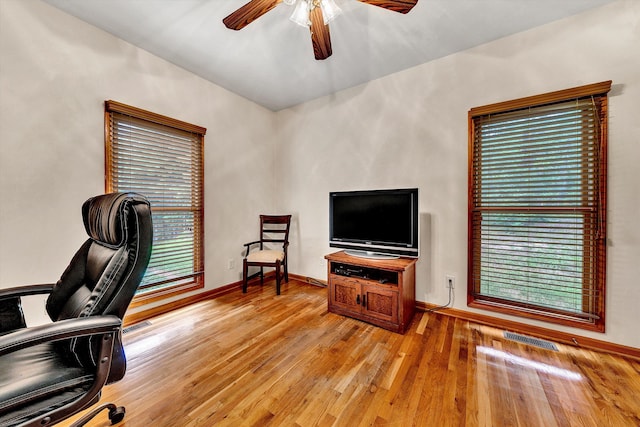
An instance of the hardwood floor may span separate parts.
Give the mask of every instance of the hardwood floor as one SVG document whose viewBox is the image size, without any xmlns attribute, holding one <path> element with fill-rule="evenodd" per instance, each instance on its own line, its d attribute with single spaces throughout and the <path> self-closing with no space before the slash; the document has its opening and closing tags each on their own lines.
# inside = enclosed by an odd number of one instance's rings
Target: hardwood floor
<svg viewBox="0 0 640 427">
<path fill-rule="evenodd" d="M 557 352 L 504 339 L 501 330 L 438 314 L 418 312 L 405 336 L 327 312 L 326 289 L 293 281 L 283 285 L 282 296 L 275 296 L 275 285 L 251 286 L 247 295 L 238 291 L 213 300 L 203 302 L 151 319 L 151 325 L 127 333 L 124 338 L 129 364 L 125 379 L 106 388 L 102 398 L 126 406 L 127 414 L 120 426 L 533 426 L 640 426 L 640 361 L 557 344 Z M 88 425 L 93 426 L 110 425 L 104 412 Z"/>
</svg>

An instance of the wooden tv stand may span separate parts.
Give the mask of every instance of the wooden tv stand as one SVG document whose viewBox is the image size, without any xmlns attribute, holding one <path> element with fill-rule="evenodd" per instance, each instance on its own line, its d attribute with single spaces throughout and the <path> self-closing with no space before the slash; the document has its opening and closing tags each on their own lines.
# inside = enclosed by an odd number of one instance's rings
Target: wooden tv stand
<svg viewBox="0 0 640 427">
<path fill-rule="evenodd" d="M 404 258 L 386 260 L 362 258 L 348 255 L 343 251 L 324 256 L 328 263 L 328 311 L 364 321 L 398 333 L 404 333 L 408 327 L 413 317 L 415 306 L 415 267 L 416 259 Z"/>
</svg>

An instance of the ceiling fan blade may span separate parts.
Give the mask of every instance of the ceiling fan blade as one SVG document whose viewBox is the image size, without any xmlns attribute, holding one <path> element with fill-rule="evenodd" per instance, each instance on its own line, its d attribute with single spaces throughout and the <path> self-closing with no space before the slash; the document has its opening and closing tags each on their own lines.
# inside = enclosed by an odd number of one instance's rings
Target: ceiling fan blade
<svg viewBox="0 0 640 427">
<path fill-rule="evenodd" d="M 278 5 L 283 0 L 251 0 L 250 2 L 244 5 L 223 19 L 223 22 L 227 28 L 235 30 L 240 30 Z"/>
<path fill-rule="evenodd" d="M 418 0 L 357 0 L 370 5 L 376 6 L 393 11 L 405 14 L 407 13 L 417 4 Z"/>
<path fill-rule="evenodd" d="M 315 59 L 318 60 L 323 60 L 332 55 L 332 50 L 328 25 L 325 25 L 321 9 L 320 7 L 314 7 L 310 12 L 309 17 L 311 24 L 310 28 L 311 36 Z"/>
</svg>

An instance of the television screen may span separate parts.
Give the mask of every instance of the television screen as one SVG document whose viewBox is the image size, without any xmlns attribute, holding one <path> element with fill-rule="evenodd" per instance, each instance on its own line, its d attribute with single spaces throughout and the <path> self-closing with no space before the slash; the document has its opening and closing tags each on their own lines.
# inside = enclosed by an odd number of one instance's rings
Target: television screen
<svg viewBox="0 0 640 427">
<path fill-rule="evenodd" d="M 366 256 L 387 255 L 417 257 L 419 252 L 418 213 L 418 188 L 407 189 L 336 192 L 330 193 L 330 246 L 344 248 L 353 255 Z"/>
</svg>

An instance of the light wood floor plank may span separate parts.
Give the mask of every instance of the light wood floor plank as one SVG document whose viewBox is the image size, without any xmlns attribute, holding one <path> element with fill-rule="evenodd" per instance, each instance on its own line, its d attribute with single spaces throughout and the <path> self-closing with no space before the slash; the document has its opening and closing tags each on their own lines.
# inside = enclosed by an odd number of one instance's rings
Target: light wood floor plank
<svg viewBox="0 0 640 427">
<path fill-rule="evenodd" d="M 103 399 L 126 406 L 127 414 L 120 427 L 209 426 L 490 426 L 561 426 L 640 427 L 640 361 L 559 344 L 558 353 L 503 339 L 501 330 L 437 313 L 418 313 L 404 336 L 349 318 L 327 312 L 326 289 L 291 280 L 283 286 L 282 295 L 276 297 L 273 283 L 250 286 L 247 295 L 240 290 L 151 319 L 151 325 L 124 335 L 129 368 L 124 379 L 105 388 Z M 110 425 L 103 413 L 88 425 L 94 427 Z"/>
</svg>

